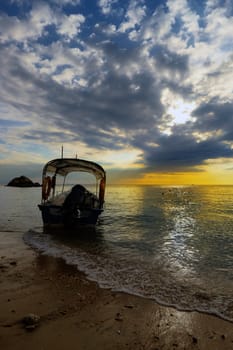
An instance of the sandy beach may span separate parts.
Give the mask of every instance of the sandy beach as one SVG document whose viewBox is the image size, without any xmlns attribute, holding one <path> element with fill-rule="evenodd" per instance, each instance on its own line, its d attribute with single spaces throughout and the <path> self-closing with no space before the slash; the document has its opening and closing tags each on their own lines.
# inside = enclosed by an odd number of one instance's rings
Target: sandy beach
<svg viewBox="0 0 233 350">
<path fill-rule="evenodd" d="M 1 232 L 2 242 L 0 250 L 0 303 L 1 307 L 0 320 L 0 348 L 5 350 L 12 349 L 27 349 L 31 348 L 35 350 L 59 349 L 79 349 L 84 350 L 99 349 L 103 350 L 126 349 L 144 349 L 148 350 L 177 349 L 229 350 L 233 348 L 233 324 L 216 317 L 196 312 L 182 312 L 172 308 L 158 305 L 153 301 L 122 293 L 117 293 L 104 289 L 100 289 L 96 283 L 88 280 L 75 268 L 64 263 L 63 260 L 41 255 L 25 244 L 20 233 Z"/>
</svg>

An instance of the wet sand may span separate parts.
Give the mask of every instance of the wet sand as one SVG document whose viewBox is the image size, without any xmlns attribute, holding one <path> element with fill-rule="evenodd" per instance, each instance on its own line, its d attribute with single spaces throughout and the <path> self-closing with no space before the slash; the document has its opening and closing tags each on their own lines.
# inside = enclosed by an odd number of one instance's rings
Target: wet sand
<svg viewBox="0 0 233 350">
<path fill-rule="evenodd" d="M 153 301 L 122 293 L 116 293 L 109 290 L 100 289 L 96 283 L 88 280 L 75 268 L 64 263 L 63 260 L 41 255 L 34 251 L 23 242 L 21 233 L 1 232 L 0 236 L 2 243 L 0 247 L 0 348 L 5 350 L 12 349 L 28 349 L 41 350 L 54 349 L 58 350 L 71 349 L 89 350 L 96 349 L 106 350 L 125 349 L 166 350 L 179 349 L 228 350 L 233 349 L 233 324 L 216 317 L 196 312 L 182 312 L 175 309 L 158 305 Z M 29 314 L 37 316 L 29 325 L 21 321 Z"/>
</svg>

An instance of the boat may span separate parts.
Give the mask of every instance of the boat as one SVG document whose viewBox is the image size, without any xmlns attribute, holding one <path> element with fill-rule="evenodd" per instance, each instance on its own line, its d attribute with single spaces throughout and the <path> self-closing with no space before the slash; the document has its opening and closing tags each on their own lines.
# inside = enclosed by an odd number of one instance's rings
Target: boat
<svg viewBox="0 0 233 350">
<path fill-rule="evenodd" d="M 60 158 L 49 161 L 43 168 L 42 175 L 42 197 L 41 202 L 38 206 L 41 212 L 44 226 L 51 225 L 63 225 L 69 227 L 74 227 L 80 224 L 87 224 L 94 225 L 97 223 L 99 216 L 103 211 L 106 181 L 106 171 L 98 164 L 87 160 L 75 158 Z M 88 173 L 94 175 L 95 181 L 95 192 L 88 190 L 85 186 L 80 183 L 75 183 L 68 191 L 66 181 L 69 174 L 74 172 L 79 174 Z"/>
</svg>

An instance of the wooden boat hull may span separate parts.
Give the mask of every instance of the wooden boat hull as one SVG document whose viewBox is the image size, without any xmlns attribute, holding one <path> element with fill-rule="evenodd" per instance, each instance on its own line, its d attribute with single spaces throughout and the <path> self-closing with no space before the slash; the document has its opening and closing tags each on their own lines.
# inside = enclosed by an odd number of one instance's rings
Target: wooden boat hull
<svg viewBox="0 0 233 350">
<path fill-rule="evenodd" d="M 57 225 L 61 224 L 62 225 L 72 227 L 70 226 L 75 226 L 79 224 L 83 224 L 94 225 L 97 223 L 99 216 L 103 211 L 103 209 L 98 209 L 94 208 L 81 210 L 74 214 L 74 213 L 67 215 L 64 212 L 63 208 L 60 206 L 50 204 L 50 205 L 46 204 L 44 205 L 42 204 L 38 205 L 38 206 L 41 212 L 44 225 Z"/>
</svg>

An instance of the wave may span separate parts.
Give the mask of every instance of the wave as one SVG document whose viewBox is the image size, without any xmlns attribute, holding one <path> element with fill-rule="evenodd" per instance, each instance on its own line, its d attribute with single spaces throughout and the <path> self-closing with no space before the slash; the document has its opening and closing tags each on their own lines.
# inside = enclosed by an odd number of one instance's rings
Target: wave
<svg viewBox="0 0 233 350">
<path fill-rule="evenodd" d="M 95 236 L 84 238 L 71 237 L 64 235 L 57 235 L 45 233 L 39 230 L 30 230 L 23 236 L 26 243 L 43 254 L 63 259 L 66 263 L 77 267 L 78 270 L 85 273 L 88 279 L 97 282 L 101 288 L 108 288 L 117 292 L 123 292 L 154 300 L 158 303 L 162 305 L 174 307 L 183 311 L 196 311 L 214 315 L 229 321 L 233 322 L 233 312 L 231 307 L 233 302 L 232 293 L 232 287 L 224 288 L 216 288 L 216 281 L 212 281 L 212 286 L 209 280 L 201 280 L 189 275 L 174 273 L 175 269 L 160 259 L 154 259 L 152 266 L 150 261 L 145 258 L 138 259 L 138 256 L 129 253 L 127 249 L 123 247 L 116 252 L 114 244 L 104 241 L 101 237 Z"/>
</svg>

